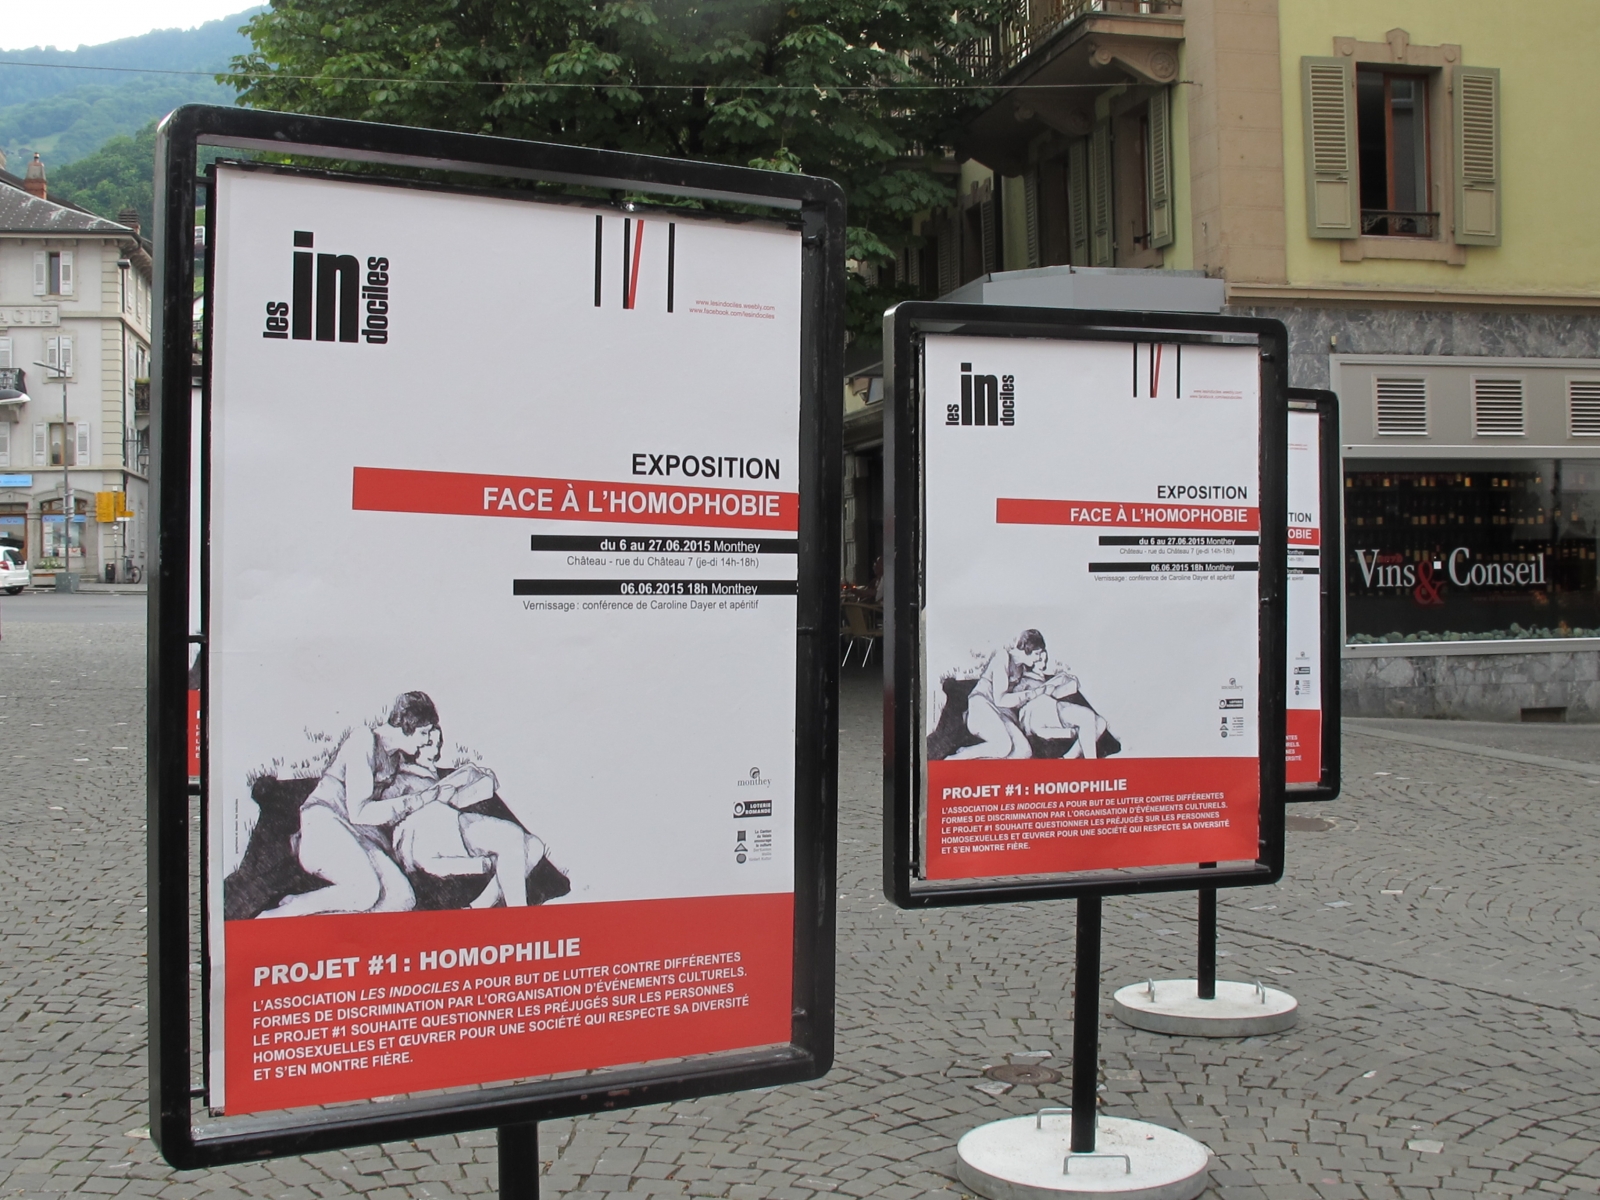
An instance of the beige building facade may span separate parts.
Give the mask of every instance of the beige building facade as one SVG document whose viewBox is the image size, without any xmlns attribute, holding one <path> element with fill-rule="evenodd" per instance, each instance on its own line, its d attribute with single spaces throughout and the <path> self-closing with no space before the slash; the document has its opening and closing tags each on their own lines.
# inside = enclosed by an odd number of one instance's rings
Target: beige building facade
<svg viewBox="0 0 1600 1200">
<path fill-rule="evenodd" d="M 22 177 L 0 170 L 0 542 L 21 549 L 37 586 L 50 586 L 61 571 L 98 580 L 126 581 L 144 567 L 148 537 L 149 380 L 153 291 L 151 257 L 131 209 L 118 223 L 49 198 L 43 164 L 35 160 Z M 63 520 L 64 497 L 70 490 L 71 506 Z"/>
<path fill-rule="evenodd" d="M 1008 20 L 965 51 L 998 92 L 954 146 L 957 202 L 916 220 L 920 244 L 901 255 L 893 274 L 925 296 L 1084 292 L 1054 276 L 1128 271 L 1150 276 L 1147 307 L 1190 307 L 1196 280 L 1212 280 L 1217 311 L 1280 318 L 1291 332 L 1291 383 L 1338 393 L 1344 465 L 1346 701 L 1351 713 L 1600 719 L 1600 227 L 1592 218 L 1600 160 L 1582 153 L 1600 96 L 1600 80 L 1583 68 L 1600 50 L 1600 25 L 1586 0 L 1518 6 L 1467 0 L 1021 0 Z M 846 407 L 858 454 L 871 455 L 869 382 L 860 376 Z"/>
</svg>

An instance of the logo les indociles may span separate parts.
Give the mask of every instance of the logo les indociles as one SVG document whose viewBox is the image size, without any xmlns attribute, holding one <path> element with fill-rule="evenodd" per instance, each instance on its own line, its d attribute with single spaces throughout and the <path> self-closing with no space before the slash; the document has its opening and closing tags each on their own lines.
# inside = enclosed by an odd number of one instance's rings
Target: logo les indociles
<svg viewBox="0 0 1600 1200">
<path fill-rule="evenodd" d="M 364 276 L 359 259 L 351 254 L 314 253 L 314 232 L 294 231 L 292 300 L 267 302 L 264 339 L 365 342 L 379 346 L 388 342 L 390 303 L 390 273 L 388 257 L 367 257 Z"/>
<path fill-rule="evenodd" d="M 1014 375 L 973 375 L 972 363 L 961 363 L 961 402 L 947 405 L 946 424 L 968 426 L 1014 426 L 1016 418 L 1016 396 Z"/>
</svg>

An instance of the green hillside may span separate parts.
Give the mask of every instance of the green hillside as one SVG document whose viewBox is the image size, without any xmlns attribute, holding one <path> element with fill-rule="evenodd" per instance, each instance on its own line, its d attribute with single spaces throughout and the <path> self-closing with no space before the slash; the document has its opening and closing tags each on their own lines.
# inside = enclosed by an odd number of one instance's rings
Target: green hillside
<svg viewBox="0 0 1600 1200">
<path fill-rule="evenodd" d="M 182 104 L 196 102 L 230 105 L 236 93 L 205 78 L 165 77 L 140 77 L 116 87 L 88 85 L 25 104 L 0 109 L 0 142 L 13 172 L 20 174 L 34 152 L 41 154 L 53 179 L 57 168 L 90 155 L 114 136 L 130 134 Z"/>
<path fill-rule="evenodd" d="M 153 210 L 153 173 L 155 153 L 155 124 L 153 120 L 134 136 L 116 136 L 95 152 L 79 161 L 49 172 L 49 193 L 51 198 L 65 200 L 112 219 L 126 206 L 139 210 L 142 228 L 147 234 L 152 230 Z"/>
<path fill-rule="evenodd" d="M 130 73 L 126 68 L 144 68 L 153 71 L 224 71 L 233 56 L 248 50 L 248 40 L 237 31 L 254 9 L 188 30 L 164 30 L 70 51 L 40 48 L 0 51 L 0 144 L 12 172 L 20 173 L 35 151 L 42 155 L 53 180 L 56 168 L 88 156 L 115 136 L 136 134 L 143 126 L 183 103 L 199 102 L 231 104 L 236 93 L 220 86 L 208 75 Z M 11 65 L 20 63 L 47 63 L 46 67 Z M 116 71 L 79 68 L 123 68 Z"/>
</svg>

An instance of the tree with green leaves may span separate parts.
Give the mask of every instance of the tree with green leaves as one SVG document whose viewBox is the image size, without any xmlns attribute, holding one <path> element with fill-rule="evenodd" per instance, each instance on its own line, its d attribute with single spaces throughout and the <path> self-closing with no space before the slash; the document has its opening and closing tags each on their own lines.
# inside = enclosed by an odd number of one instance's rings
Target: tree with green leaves
<svg viewBox="0 0 1600 1200">
<path fill-rule="evenodd" d="M 994 19 L 988 8 L 960 10 L 922 0 L 373 0 L 276 0 L 245 27 L 255 49 L 235 59 L 230 79 L 248 106 L 564 143 L 821 175 L 837 180 L 849 197 L 849 257 L 879 267 L 916 242 L 909 232 L 914 214 L 950 203 L 953 185 L 936 169 L 957 128 L 989 99 L 954 48 L 979 35 Z M 912 294 L 904 285 L 869 283 L 871 272 L 851 274 L 849 326 L 861 343 L 876 343 L 883 308 Z"/>
<path fill-rule="evenodd" d="M 62 167 L 48 169 L 48 193 L 50 198 L 67 201 L 111 220 L 118 220 L 122 209 L 133 208 L 138 212 L 143 236 L 153 238 L 153 185 L 157 121 L 152 120 L 132 136 L 121 135 L 112 138 L 91 155 Z M 221 152 L 214 148 L 202 148 L 199 157 L 200 166 L 205 166 L 217 158 Z"/>
<path fill-rule="evenodd" d="M 139 211 L 142 227 L 147 235 L 151 232 L 156 123 L 152 121 L 134 135 L 113 137 L 92 154 L 68 165 L 50 170 L 48 180 L 49 196 L 68 201 L 114 221 L 123 208 L 131 207 Z"/>
</svg>

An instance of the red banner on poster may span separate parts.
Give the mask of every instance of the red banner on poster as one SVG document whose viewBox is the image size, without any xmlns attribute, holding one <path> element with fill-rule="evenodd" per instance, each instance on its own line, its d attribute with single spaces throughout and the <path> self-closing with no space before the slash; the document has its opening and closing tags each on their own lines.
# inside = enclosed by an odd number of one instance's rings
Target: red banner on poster
<svg viewBox="0 0 1600 1200">
<path fill-rule="evenodd" d="M 793 894 L 780 893 L 479 910 L 319 916 L 231 921 L 226 924 L 226 1111 L 244 1113 L 398 1094 L 782 1043 L 791 1041 Z"/>
<path fill-rule="evenodd" d="M 191 688 L 187 693 L 188 737 L 188 774 L 190 778 L 199 778 L 201 771 L 201 743 L 200 726 L 201 692 Z"/>
<path fill-rule="evenodd" d="M 357 510 L 544 519 L 550 520 L 788 531 L 798 530 L 798 493 L 717 486 L 661 485 L 623 482 L 357 467 L 353 468 L 352 507 Z"/>
<path fill-rule="evenodd" d="M 1249 531 L 1259 529 L 1259 509 L 1252 507 L 1221 503 L 1187 503 L 1019 499 L 1002 497 L 996 500 L 996 523 L 1002 524 L 1060 525 L 1123 528 Z"/>
<path fill-rule="evenodd" d="M 1285 782 L 1289 784 L 1317 784 L 1321 782 L 1321 736 L 1322 714 L 1319 709 L 1291 709 L 1286 710 L 1286 771 Z"/>
<path fill-rule="evenodd" d="M 927 764 L 928 879 L 952 879 L 1101 870 L 1256 859 L 1258 852 L 1259 764 L 1255 757 L 1241 758 L 1055 759 L 934 761 Z"/>
</svg>

